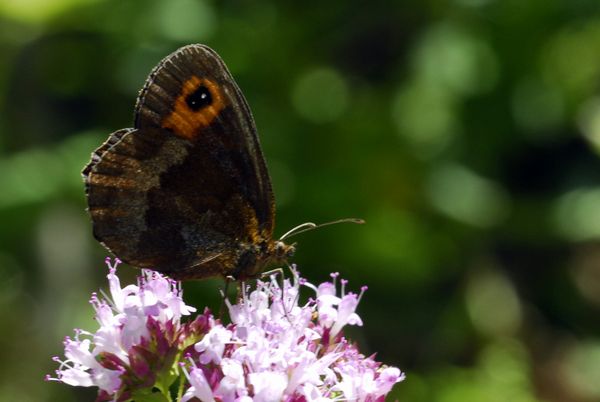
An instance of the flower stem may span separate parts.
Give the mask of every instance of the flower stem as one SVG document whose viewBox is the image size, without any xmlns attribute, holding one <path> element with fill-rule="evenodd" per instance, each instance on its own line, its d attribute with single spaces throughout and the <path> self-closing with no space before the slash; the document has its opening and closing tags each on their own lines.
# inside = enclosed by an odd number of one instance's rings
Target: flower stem
<svg viewBox="0 0 600 402">
<path fill-rule="evenodd" d="M 177 394 L 176 401 L 177 402 L 181 401 L 183 395 L 185 379 L 185 376 L 181 369 L 182 368 L 178 368 L 179 378 L 179 383 L 178 390 Z"/>
</svg>

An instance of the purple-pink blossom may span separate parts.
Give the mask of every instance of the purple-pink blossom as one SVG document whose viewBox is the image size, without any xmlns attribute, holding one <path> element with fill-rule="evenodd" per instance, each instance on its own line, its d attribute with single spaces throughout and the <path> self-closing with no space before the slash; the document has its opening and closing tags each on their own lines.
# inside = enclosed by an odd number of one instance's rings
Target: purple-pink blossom
<svg viewBox="0 0 600 402">
<path fill-rule="evenodd" d="M 332 281 L 315 286 L 300 277 L 293 268 L 291 277 L 283 280 L 277 274 L 256 282 L 253 288 L 243 283 L 237 304 L 225 299 L 231 322 L 226 324 L 213 317 L 208 310 L 186 323 L 181 319 L 197 311 L 184 303 L 180 284 L 152 271 L 144 271 L 137 284 L 122 287 L 115 273 L 118 262 L 113 265 L 109 264 L 109 294 L 103 297 L 91 296 L 99 327 L 95 333 L 77 330 L 74 338 L 65 338 L 65 359 L 56 359 L 60 364 L 55 377 L 49 379 L 76 386 L 96 386 L 99 390 L 98 401 L 142 401 L 152 390 L 164 393 L 168 400 L 189 401 L 249 402 L 370 401 L 381 401 L 394 385 L 404 379 L 404 375 L 398 368 L 386 366 L 360 353 L 356 345 L 348 341 L 342 333 L 345 326 L 363 324 L 356 310 L 366 287 L 358 294 L 345 291 L 346 282 L 337 283 L 337 274 L 332 275 Z M 311 293 L 304 303 L 301 293 Z"/>
</svg>

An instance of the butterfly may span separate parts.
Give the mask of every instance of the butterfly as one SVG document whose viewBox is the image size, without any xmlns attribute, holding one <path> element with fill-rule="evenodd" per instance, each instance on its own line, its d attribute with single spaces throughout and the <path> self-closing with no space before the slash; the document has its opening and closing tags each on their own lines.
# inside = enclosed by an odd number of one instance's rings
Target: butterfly
<svg viewBox="0 0 600 402">
<path fill-rule="evenodd" d="M 92 154 L 91 160 L 82 171 L 89 213 L 93 224 L 93 236 L 123 261 L 136 267 L 153 269 L 177 279 L 197 279 L 218 276 L 243 280 L 255 277 L 271 264 L 284 263 L 293 255 L 296 248 L 281 241 L 286 237 L 318 226 L 311 223 L 301 225 L 277 240 L 273 239 L 275 204 L 271 181 L 261 149 L 255 123 L 247 102 L 224 63 L 217 53 L 205 45 L 193 44 L 179 49 L 162 60 L 151 72 L 137 99 L 133 128 L 117 130 Z"/>
</svg>

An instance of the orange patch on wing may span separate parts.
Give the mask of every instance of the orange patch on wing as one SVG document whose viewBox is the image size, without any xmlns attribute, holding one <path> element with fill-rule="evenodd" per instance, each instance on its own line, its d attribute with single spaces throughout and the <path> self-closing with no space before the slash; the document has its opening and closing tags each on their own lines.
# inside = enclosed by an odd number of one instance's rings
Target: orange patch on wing
<svg viewBox="0 0 600 402">
<path fill-rule="evenodd" d="M 177 136 L 190 140 L 197 136 L 202 128 L 207 127 L 221 111 L 225 106 L 225 99 L 218 85 L 212 81 L 207 79 L 202 79 L 194 75 L 184 83 L 180 94 L 175 101 L 173 112 L 162 120 L 162 127 L 172 130 Z M 186 98 L 199 88 L 201 85 L 205 86 L 210 92 L 212 99 L 211 104 L 196 111 L 192 110 L 186 102 Z"/>
<path fill-rule="evenodd" d="M 251 221 L 247 223 L 246 228 L 250 237 L 252 243 L 254 244 L 258 244 L 264 240 L 264 238 L 258 230 L 258 222 L 254 213 L 251 217 Z"/>
<path fill-rule="evenodd" d="M 256 215 L 256 211 L 239 195 L 235 195 L 230 202 L 235 206 L 235 211 L 240 214 L 239 218 L 244 224 L 245 233 L 241 234 L 243 239 L 253 244 L 259 244 L 265 240 L 265 236 L 259 229 L 259 223 Z"/>
</svg>

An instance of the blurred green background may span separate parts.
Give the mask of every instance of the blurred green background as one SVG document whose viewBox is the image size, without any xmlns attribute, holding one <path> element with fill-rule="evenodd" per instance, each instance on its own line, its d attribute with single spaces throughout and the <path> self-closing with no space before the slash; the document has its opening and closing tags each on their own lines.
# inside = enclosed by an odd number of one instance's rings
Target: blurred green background
<svg viewBox="0 0 600 402">
<path fill-rule="evenodd" d="M 225 60 L 252 107 L 273 180 L 278 207 L 277 236 L 299 223 L 355 216 L 367 219 L 367 226 L 341 225 L 301 235 L 295 263 L 311 282 L 326 281 L 329 272 L 340 271 L 356 291 L 364 283 L 370 288 L 358 309 L 366 326 L 351 332 L 365 351 L 408 372 L 407 380 L 396 387 L 389 400 L 418 402 L 545 401 L 600 401 L 600 3 L 596 0 L 503 0 L 313 1 L 289 2 L 172 0 L 0 0 L 0 401 L 92 401 L 96 391 L 43 382 L 43 376 L 56 368 L 50 357 L 61 353 L 61 339 L 75 327 L 94 328 L 88 295 L 105 284 L 104 249 L 92 239 L 80 173 L 91 152 L 114 130 L 131 126 L 135 98 L 154 64 L 181 45 L 199 42 L 212 46 Z M 187 301 L 218 308 L 218 280 L 185 284 Z M 124 266 L 120 274 L 132 281 L 136 271 Z"/>
</svg>

